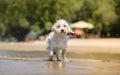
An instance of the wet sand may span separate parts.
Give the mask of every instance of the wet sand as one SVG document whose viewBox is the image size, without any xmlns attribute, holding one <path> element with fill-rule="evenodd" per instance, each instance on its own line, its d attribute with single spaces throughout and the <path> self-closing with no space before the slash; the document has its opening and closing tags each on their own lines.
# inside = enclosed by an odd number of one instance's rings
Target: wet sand
<svg viewBox="0 0 120 75">
<path fill-rule="evenodd" d="M 4 59 L 0 60 L 0 74 L 3 75 L 120 75 L 120 65 L 119 63 L 109 62 L 102 62 L 98 60 L 92 60 L 72 59 L 72 61 L 70 62 L 53 61 L 46 61 L 42 59 L 32 60 L 20 61 L 22 60 L 17 61 L 13 60 L 2 60 Z"/>
</svg>

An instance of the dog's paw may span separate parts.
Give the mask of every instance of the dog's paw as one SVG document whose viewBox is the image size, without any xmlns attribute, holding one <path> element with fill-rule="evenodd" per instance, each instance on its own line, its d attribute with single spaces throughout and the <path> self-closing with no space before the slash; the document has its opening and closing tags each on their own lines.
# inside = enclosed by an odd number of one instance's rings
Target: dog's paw
<svg viewBox="0 0 120 75">
<path fill-rule="evenodd" d="M 48 61 L 53 61 L 53 56 L 49 56 Z"/>
<path fill-rule="evenodd" d="M 66 58 L 65 57 L 62 61 L 68 62 L 70 61 Z"/>
<path fill-rule="evenodd" d="M 53 61 L 55 60 L 51 59 L 50 60 L 49 58 L 44 60 L 48 61 Z"/>
</svg>

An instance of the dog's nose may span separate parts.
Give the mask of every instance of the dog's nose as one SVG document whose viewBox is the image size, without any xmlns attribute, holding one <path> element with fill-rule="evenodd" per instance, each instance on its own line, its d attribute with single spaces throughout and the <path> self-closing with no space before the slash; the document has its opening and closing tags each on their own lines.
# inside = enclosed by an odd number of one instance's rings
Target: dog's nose
<svg viewBox="0 0 120 75">
<path fill-rule="evenodd" d="M 64 32 L 63 28 L 61 31 L 62 32 Z"/>
</svg>

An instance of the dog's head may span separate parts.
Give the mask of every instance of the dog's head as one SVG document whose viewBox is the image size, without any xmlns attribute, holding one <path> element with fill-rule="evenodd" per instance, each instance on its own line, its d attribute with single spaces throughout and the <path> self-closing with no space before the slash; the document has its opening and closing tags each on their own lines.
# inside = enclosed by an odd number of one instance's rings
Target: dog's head
<svg viewBox="0 0 120 75">
<path fill-rule="evenodd" d="M 55 22 L 52 28 L 52 32 L 53 31 L 60 35 L 67 35 L 69 33 L 74 33 L 71 28 L 67 21 L 63 20 L 64 19 L 60 19 L 56 21 L 56 24 Z"/>
</svg>

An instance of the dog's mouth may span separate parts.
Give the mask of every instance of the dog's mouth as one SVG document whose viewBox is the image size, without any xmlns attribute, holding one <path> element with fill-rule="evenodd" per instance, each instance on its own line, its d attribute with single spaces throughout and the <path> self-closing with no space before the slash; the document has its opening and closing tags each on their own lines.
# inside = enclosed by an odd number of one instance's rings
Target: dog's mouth
<svg viewBox="0 0 120 75">
<path fill-rule="evenodd" d="M 65 30 L 64 32 L 61 32 L 61 34 L 66 34 Z"/>
<path fill-rule="evenodd" d="M 66 35 L 66 33 L 64 32 L 59 33 L 62 35 Z"/>
</svg>

